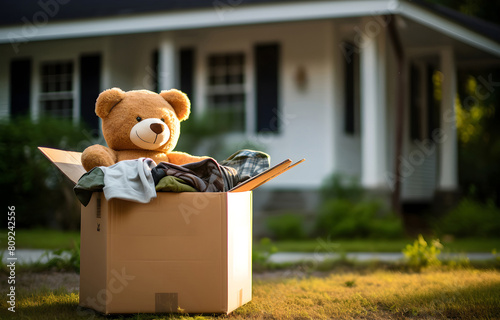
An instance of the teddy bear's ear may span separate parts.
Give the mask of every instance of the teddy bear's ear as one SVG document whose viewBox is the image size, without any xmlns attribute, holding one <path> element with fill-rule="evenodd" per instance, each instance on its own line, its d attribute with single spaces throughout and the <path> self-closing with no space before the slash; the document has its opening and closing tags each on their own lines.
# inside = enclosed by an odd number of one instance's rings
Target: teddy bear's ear
<svg viewBox="0 0 500 320">
<path fill-rule="evenodd" d="M 160 94 L 174 109 L 178 119 L 181 121 L 185 120 L 189 117 L 190 111 L 190 102 L 186 94 L 180 91 L 175 89 L 165 90 L 160 93 Z"/>
<path fill-rule="evenodd" d="M 125 92 L 118 88 L 113 88 L 103 91 L 98 97 L 96 103 L 95 111 L 97 115 L 101 118 L 105 118 L 110 112 L 125 96 Z"/>
</svg>

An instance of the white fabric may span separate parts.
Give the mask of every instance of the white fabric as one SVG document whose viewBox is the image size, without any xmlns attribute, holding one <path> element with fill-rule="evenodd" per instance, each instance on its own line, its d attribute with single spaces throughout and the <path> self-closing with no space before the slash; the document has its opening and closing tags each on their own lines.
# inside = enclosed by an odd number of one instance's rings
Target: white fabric
<svg viewBox="0 0 500 320">
<path fill-rule="evenodd" d="M 103 190 L 105 198 L 109 200 L 115 198 L 143 203 L 147 203 L 157 196 L 156 194 L 155 185 L 151 171 L 157 164 L 152 159 L 146 158 L 141 158 L 134 160 L 127 160 L 121 161 L 109 167 L 99 167 L 104 173 L 104 186 Z"/>
</svg>

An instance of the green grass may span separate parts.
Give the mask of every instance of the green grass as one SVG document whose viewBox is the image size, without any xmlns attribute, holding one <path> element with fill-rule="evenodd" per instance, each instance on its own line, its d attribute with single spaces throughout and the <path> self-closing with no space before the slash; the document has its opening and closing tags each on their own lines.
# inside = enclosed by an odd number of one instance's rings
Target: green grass
<svg viewBox="0 0 500 320">
<path fill-rule="evenodd" d="M 38 319 L 42 320 L 55 319 L 135 319 L 139 320 L 152 319 L 312 319 L 449 319 L 496 319 L 500 318 L 500 271 L 466 269 L 451 271 L 437 270 L 418 273 L 409 273 L 377 270 L 372 272 L 345 272 L 331 273 L 324 276 L 307 276 L 300 278 L 273 278 L 269 280 L 255 280 L 253 287 L 253 300 L 228 316 L 222 315 L 164 315 L 138 314 L 107 317 L 78 309 L 78 294 L 64 289 L 50 290 L 42 288 L 32 292 L 19 288 L 16 293 L 16 313 L 7 312 L 6 298 L 0 300 L 0 319 Z M 6 289 L 2 286 L 1 296 L 6 297 Z"/>
<path fill-rule="evenodd" d="M 342 240 L 307 239 L 309 240 L 285 241 L 273 241 L 273 245 L 277 248 L 279 252 L 400 252 L 408 244 L 413 243 L 414 239 L 394 239 L 390 240 L 376 239 L 346 239 Z M 494 249 L 500 250 L 500 238 L 493 238 L 491 239 L 456 239 L 452 241 L 442 241 L 446 252 L 490 252 Z M 254 248 L 258 250 L 264 249 L 259 243 L 254 243 Z"/>
<path fill-rule="evenodd" d="M 328 240 L 307 239 L 303 240 L 275 241 L 272 243 L 277 247 L 278 251 L 285 252 L 396 252 L 400 252 L 408 244 L 413 243 L 414 239 L 393 239 L 389 240 L 379 239 L 339 239 Z M 77 231 L 62 231 L 46 229 L 20 229 L 16 231 L 16 248 L 49 249 L 47 250 L 68 249 L 72 248 L 74 242 L 79 242 L 81 234 Z M 489 239 L 456 239 L 452 241 L 442 241 L 447 251 L 454 252 L 490 252 L 494 249 L 500 250 L 500 238 L 493 238 Z M 7 231 L 3 229 L 0 233 L 0 249 L 7 249 Z M 254 244 L 254 249 L 261 250 L 262 246 L 256 241 Z"/>
<path fill-rule="evenodd" d="M 73 244 L 80 241 L 80 231 L 63 231 L 47 229 L 19 229 L 15 231 L 16 249 L 26 248 L 35 249 L 47 249 L 52 250 L 73 248 Z M 0 249 L 7 249 L 7 230 L 2 230 L 0 233 Z"/>
</svg>

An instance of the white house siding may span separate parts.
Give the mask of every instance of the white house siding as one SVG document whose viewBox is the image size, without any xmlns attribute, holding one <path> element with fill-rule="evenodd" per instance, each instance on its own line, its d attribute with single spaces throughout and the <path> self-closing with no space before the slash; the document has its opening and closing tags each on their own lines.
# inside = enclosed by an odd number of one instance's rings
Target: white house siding
<svg viewBox="0 0 500 320">
<path fill-rule="evenodd" d="M 154 79 L 156 72 L 156 67 L 153 63 L 153 52 L 158 48 L 159 34 L 156 33 L 152 34 L 138 34 L 107 37 L 103 39 L 106 44 L 104 52 L 105 57 L 104 70 L 102 71 L 107 73 L 105 80 L 105 87 L 118 87 L 127 91 L 129 90 L 142 89 L 154 90 Z M 171 88 L 162 88 L 166 90 Z"/>
<path fill-rule="evenodd" d="M 194 46 L 197 54 L 196 68 L 198 72 L 196 78 L 196 104 L 193 111 L 205 109 L 206 58 L 209 53 L 244 52 L 246 57 L 246 76 L 248 117 L 247 126 L 247 138 L 260 146 L 271 155 L 273 164 L 289 157 L 295 160 L 306 158 L 306 162 L 294 169 L 292 174 L 287 173 L 263 187 L 270 188 L 315 188 L 319 186 L 326 175 L 332 171 L 333 151 L 332 130 L 333 117 L 332 100 L 332 77 L 333 69 L 324 66 L 331 66 L 332 23 L 327 21 L 317 21 L 227 28 L 223 29 L 194 30 L 177 33 L 176 42 L 178 46 Z M 281 47 L 280 86 L 280 102 L 281 114 L 280 133 L 273 135 L 256 135 L 254 129 L 255 125 L 254 99 L 253 56 L 254 44 L 277 42 Z M 296 86 L 296 72 L 299 67 L 305 68 L 307 80 L 306 87 L 302 89 Z"/>
<path fill-rule="evenodd" d="M 9 69 L 10 61 L 17 58 L 30 58 L 32 63 L 30 106 L 31 114 L 35 119 L 39 113 L 39 103 L 38 98 L 40 90 L 40 64 L 46 61 L 69 60 L 73 61 L 74 65 L 74 79 L 73 84 L 75 93 L 74 100 L 74 110 L 75 120 L 79 120 L 79 111 L 80 111 L 78 91 L 79 83 L 79 57 L 83 54 L 102 52 L 104 47 L 102 38 L 88 38 L 82 39 L 59 40 L 36 42 L 29 42 L 21 44 L 17 53 L 12 48 L 11 44 L 5 44 L 0 47 L 1 57 L 0 61 L 1 65 L 0 70 L 0 114 L 4 114 L 8 112 L 10 96 L 9 79 Z"/>
<path fill-rule="evenodd" d="M 401 194 L 402 198 L 406 201 L 428 201 L 432 199 L 436 190 L 437 164 L 438 157 L 436 151 L 438 147 L 436 146 L 428 152 L 412 142 L 410 148 L 411 151 L 404 158 L 404 162 L 402 171 L 408 172 L 408 177 L 403 180 Z"/>
</svg>

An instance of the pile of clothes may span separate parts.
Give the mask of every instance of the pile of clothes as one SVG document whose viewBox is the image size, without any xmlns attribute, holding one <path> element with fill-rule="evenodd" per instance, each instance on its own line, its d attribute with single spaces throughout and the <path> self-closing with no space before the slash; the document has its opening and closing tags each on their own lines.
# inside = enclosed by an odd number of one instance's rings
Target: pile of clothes
<svg viewBox="0 0 500 320">
<path fill-rule="evenodd" d="M 249 150 L 240 150 L 220 163 L 211 158 L 196 162 L 183 165 L 177 165 L 165 162 L 157 164 L 151 159 L 143 158 L 121 161 L 110 167 L 96 167 L 83 175 L 74 188 L 74 192 L 81 203 L 85 206 L 89 203 L 93 192 L 102 190 L 107 200 L 115 198 L 143 203 L 147 203 L 157 196 L 156 191 L 181 192 L 227 192 L 237 185 L 270 168 L 270 156 L 264 152 Z"/>
</svg>

